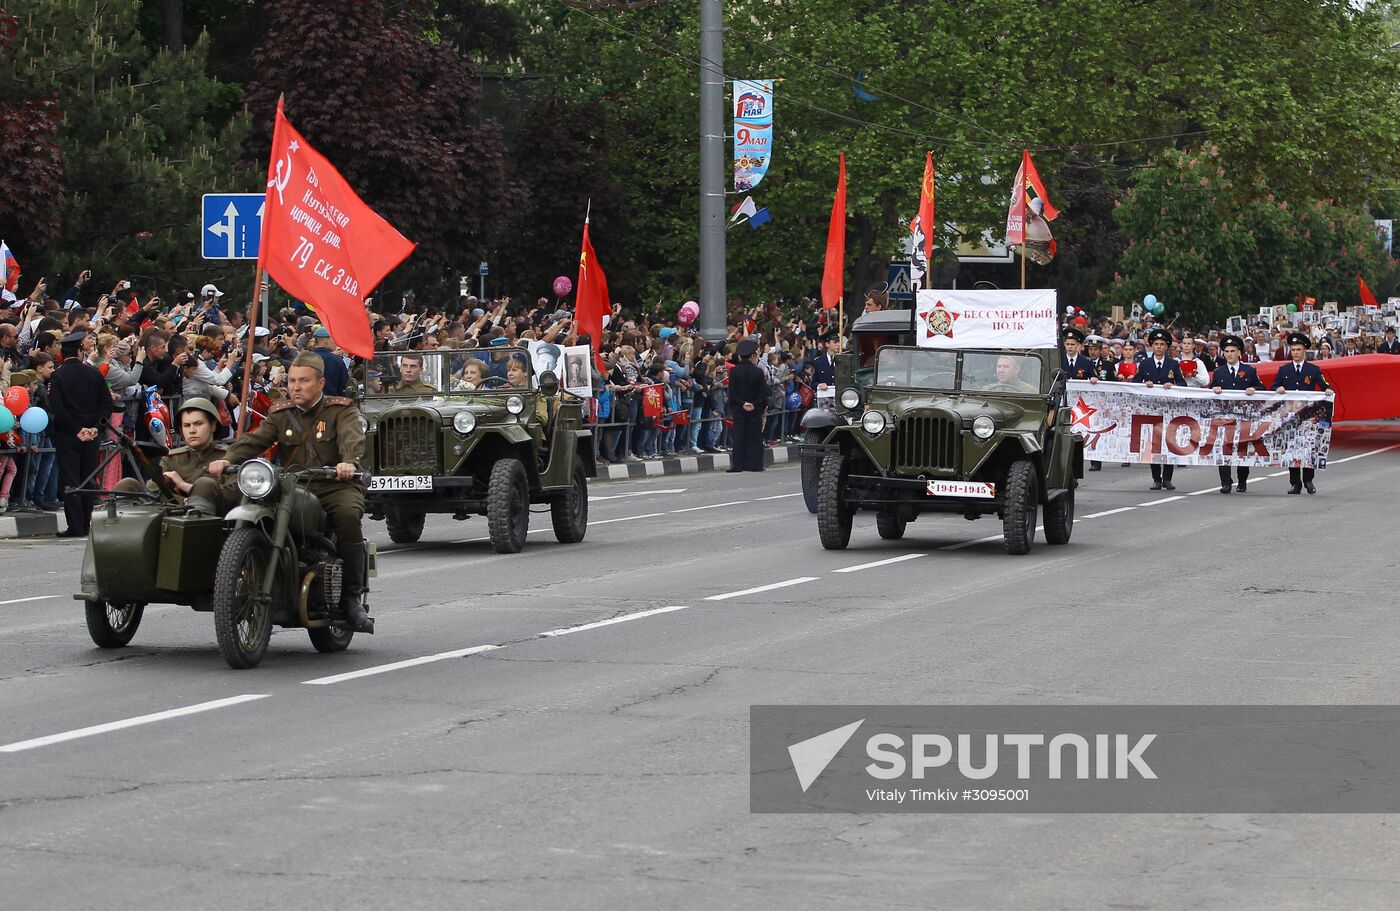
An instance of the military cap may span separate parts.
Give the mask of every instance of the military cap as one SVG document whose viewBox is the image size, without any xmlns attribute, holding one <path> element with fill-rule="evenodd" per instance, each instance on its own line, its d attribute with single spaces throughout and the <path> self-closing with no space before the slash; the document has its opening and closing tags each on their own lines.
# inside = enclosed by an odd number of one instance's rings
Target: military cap
<svg viewBox="0 0 1400 911">
<path fill-rule="evenodd" d="M 1303 345 L 1306 349 L 1310 344 L 1310 340 L 1308 336 L 1300 332 L 1293 332 L 1288 334 L 1287 339 L 1288 346 L 1297 345 Z"/>
<path fill-rule="evenodd" d="M 1160 328 L 1154 328 L 1148 335 L 1147 340 L 1149 344 L 1154 343 L 1159 340 L 1163 341 L 1169 344 L 1174 340 L 1171 335 L 1167 330 Z"/>
<path fill-rule="evenodd" d="M 183 402 L 176 413 L 178 415 L 188 410 L 197 410 L 203 412 L 208 415 L 214 424 L 219 424 L 219 415 L 216 407 L 211 401 L 206 398 L 200 397 L 193 397 Z"/>
<path fill-rule="evenodd" d="M 1222 351 L 1227 348 L 1233 347 L 1242 352 L 1244 351 L 1244 344 L 1241 338 L 1235 335 L 1227 334 L 1220 338 L 1220 347 Z"/>
<path fill-rule="evenodd" d="M 736 356 L 740 358 L 747 358 L 753 356 L 757 351 L 757 344 L 753 339 L 745 338 L 738 342 L 735 351 Z"/>
<path fill-rule="evenodd" d="M 314 370 L 320 375 L 324 375 L 325 363 L 319 354 L 309 351 L 302 351 L 292 360 L 291 367 L 306 367 Z"/>
<path fill-rule="evenodd" d="M 330 338 L 331 336 L 329 330 L 323 326 L 317 326 L 312 333 L 315 338 Z"/>
<path fill-rule="evenodd" d="M 79 330 L 63 337 L 60 342 L 62 348 L 76 348 L 81 345 L 87 334 L 85 330 Z"/>
<path fill-rule="evenodd" d="M 37 374 L 32 370 L 22 370 L 11 373 L 10 383 L 11 387 L 21 386 L 19 387 L 27 386 L 37 379 Z"/>
<path fill-rule="evenodd" d="M 1085 335 L 1081 330 L 1074 326 L 1070 326 L 1065 329 L 1062 335 L 1065 340 L 1072 339 L 1082 343 L 1085 339 Z"/>
</svg>

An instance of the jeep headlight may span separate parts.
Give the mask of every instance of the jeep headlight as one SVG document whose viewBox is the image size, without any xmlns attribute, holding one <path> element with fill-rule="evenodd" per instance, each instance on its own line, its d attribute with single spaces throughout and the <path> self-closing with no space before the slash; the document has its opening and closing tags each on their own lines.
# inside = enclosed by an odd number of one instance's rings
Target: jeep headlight
<svg viewBox="0 0 1400 911">
<path fill-rule="evenodd" d="M 362 432 L 367 434 L 375 430 L 375 423 L 362 413 L 357 415 Z"/>
<path fill-rule="evenodd" d="M 238 471 L 237 485 L 241 493 L 251 499 L 259 500 L 268 496 L 274 488 L 276 472 L 270 463 L 262 459 L 254 459 L 243 464 Z"/>
<path fill-rule="evenodd" d="M 842 407 L 848 410 L 853 410 L 859 407 L 861 403 L 861 397 L 859 392 L 855 387 L 844 389 L 840 394 L 839 400 Z"/>
<path fill-rule="evenodd" d="M 506 402 L 506 409 L 512 415 L 520 415 L 525 410 L 525 403 L 523 397 L 516 395 L 511 395 Z"/>
<path fill-rule="evenodd" d="M 980 415 L 974 421 L 972 427 L 973 435 L 979 440 L 985 441 L 993 435 L 996 429 L 995 421 L 988 415 Z"/>
<path fill-rule="evenodd" d="M 460 411 L 454 415 L 452 422 L 453 429 L 460 435 L 465 436 L 469 435 L 476 427 L 477 421 L 475 414 L 469 411 Z"/>
<path fill-rule="evenodd" d="M 886 416 L 883 412 L 876 410 L 870 410 L 865 413 L 861 420 L 861 425 L 864 431 L 872 435 L 878 435 L 885 430 L 888 422 Z"/>
</svg>

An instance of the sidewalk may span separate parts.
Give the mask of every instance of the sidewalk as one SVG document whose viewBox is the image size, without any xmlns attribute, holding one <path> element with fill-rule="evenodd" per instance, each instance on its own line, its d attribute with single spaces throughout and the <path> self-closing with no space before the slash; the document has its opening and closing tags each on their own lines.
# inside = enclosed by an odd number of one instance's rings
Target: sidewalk
<svg viewBox="0 0 1400 911">
<path fill-rule="evenodd" d="M 716 454 L 705 453 L 690 455 L 681 455 L 655 459 L 617 464 L 599 464 L 594 481 L 620 480 L 726 470 L 730 467 L 730 453 L 725 452 Z M 782 444 L 774 447 L 764 447 L 764 466 L 798 461 L 797 444 Z"/>
</svg>

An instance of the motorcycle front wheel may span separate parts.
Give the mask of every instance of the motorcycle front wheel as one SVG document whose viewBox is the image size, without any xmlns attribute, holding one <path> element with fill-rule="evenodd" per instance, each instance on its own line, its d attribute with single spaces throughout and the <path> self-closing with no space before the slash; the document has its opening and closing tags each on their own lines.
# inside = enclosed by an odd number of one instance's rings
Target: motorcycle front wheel
<svg viewBox="0 0 1400 911">
<path fill-rule="evenodd" d="M 265 534 L 255 526 L 234 529 L 224 543 L 216 569 L 213 609 L 219 651 L 231 668 L 245 669 L 257 666 L 264 656 L 270 639 L 272 624 L 272 599 L 279 588 L 272 586 L 272 595 L 263 594 L 268 573 L 274 572 L 274 555 Z"/>
</svg>

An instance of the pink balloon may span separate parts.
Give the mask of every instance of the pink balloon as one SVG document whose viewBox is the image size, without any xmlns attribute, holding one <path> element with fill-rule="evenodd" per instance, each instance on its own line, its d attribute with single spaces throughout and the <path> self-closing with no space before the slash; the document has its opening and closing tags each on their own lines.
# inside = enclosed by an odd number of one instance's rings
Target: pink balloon
<svg viewBox="0 0 1400 911">
<path fill-rule="evenodd" d="M 680 309 L 677 316 L 677 321 L 684 326 L 689 326 L 698 318 L 700 310 L 698 302 L 692 301 L 687 301 Z"/>
<path fill-rule="evenodd" d="M 566 276 L 560 275 L 554 279 L 552 287 L 556 297 L 563 297 L 569 294 L 573 288 L 573 284 L 570 278 Z"/>
</svg>

